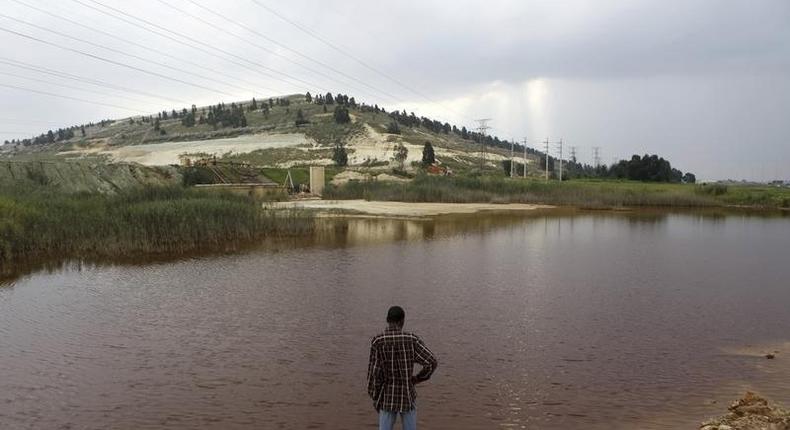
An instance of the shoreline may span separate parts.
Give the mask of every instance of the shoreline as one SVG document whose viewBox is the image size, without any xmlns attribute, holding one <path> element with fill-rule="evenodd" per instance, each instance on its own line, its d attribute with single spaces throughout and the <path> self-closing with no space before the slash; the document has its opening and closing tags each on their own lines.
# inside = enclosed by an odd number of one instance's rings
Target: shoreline
<svg viewBox="0 0 790 430">
<path fill-rule="evenodd" d="M 268 202 L 263 204 L 263 209 L 284 210 L 309 210 L 316 211 L 318 217 L 358 217 L 396 219 L 425 219 L 447 215 L 472 215 L 484 212 L 496 212 L 527 213 L 547 209 L 559 209 L 558 206 L 534 204 L 512 203 L 504 204 L 482 203 L 432 203 L 422 202 L 418 203 L 389 201 L 373 201 L 358 199 L 350 200 L 295 200 L 284 202 Z"/>
<path fill-rule="evenodd" d="M 476 215 L 486 213 L 533 214 L 549 211 L 582 212 L 586 211 L 619 213 L 638 212 L 677 212 L 694 211 L 712 212 L 721 211 L 735 213 L 752 213 L 756 215 L 786 214 L 788 210 L 758 206 L 731 205 L 700 207 L 687 207 L 683 206 L 669 207 L 634 206 L 590 207 L 582 205 L 559 205 L 524 203 L 464 203 L 442 202 L 417 202 L 382 200 L 348 199 L 305 199 L 280 202 L 266 202 L 261 205 L 266 210 L 301 210 L 314 212 L 316 218 L 353 218 L 424 220 L 445 216 Z"/>
</svg>

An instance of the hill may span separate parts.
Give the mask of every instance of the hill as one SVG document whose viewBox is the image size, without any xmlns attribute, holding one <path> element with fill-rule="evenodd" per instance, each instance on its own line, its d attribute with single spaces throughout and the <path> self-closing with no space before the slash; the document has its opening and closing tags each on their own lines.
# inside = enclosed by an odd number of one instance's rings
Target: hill
<svg viewBox="0 0 790 430">
<path fill-rule="evenodd" d="M 404 165 L 408 171 L 412 163 L 420 161 L 425 142 L 430 142 L 435 150 L 437 163 L 455 170 L 479 168 L 480 153 L 479 136 L 462 128 L 404 112 L 387 112 L 377 106 L 357 104 L 353 97 L 326 94 L 319 96 L 293 95 L 285 97 L 170 110 L 153 115 L 105 121 L 45 133 L 33 139 L 10 142 L 2 147 L 1 156 L 17 160 L 100 161 L 135 163 L 150 166 L 179 164 L 179 158 L 186 155 L 195 158 L 211 156 L 248 163 L 256 167 L 285 168 L 308 165 L 331 165 L 334 148 L 339 145 L 345 148 L 350 166 L 362 169 L 387 170 L 391 169 L 395 148 L 401 144 L 409 151 Z M 509 157 L 509 144 L 494 137 L 486 137 L 486 169 L 501 169 L 501 161 Z M 530 148 L 526 164 L 536 166 L 527 172 L 539 175 L 539 155 Z M 348 112 L 346 123 L 335 118 L 335 109 Z M 518 146 L 517 157 L 522 155 L 523 148 Z"/>
</svg>

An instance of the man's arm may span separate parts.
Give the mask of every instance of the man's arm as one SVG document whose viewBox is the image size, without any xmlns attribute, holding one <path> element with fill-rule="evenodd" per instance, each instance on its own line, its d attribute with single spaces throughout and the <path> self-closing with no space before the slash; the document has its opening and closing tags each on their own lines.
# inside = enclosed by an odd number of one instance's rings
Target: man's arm
<svg viewBox="0 0 790 430">
<path fill-rule="evenodd" d="M 371 344 L 368 371 L 367 375 L 368 389 L 368 393 L 373 400 L 376 400 L 383 384 L 382 375 L 383 368 L 381 367 L 381 363 L 379 359 L 379 355 L 377 350 L 373 344 Z"/>
<path fill-rule="evenodd" d="M 414 376 L 413 380 L 414 384 L 427 381 L 438 366 L 438 361 L 434 355 L 425 345 L 419 337 L 415 335 L 414 338 L 415 361 L 422 366 L 422 370 L 418 374 Z"/>
</svg>

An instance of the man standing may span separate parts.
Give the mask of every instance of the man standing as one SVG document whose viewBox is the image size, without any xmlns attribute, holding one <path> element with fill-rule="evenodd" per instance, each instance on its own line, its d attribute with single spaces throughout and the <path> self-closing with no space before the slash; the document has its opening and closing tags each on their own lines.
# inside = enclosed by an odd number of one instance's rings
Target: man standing
<svg viewBox="0 0 790 430">
<path fill-rule="evenodd" d="M 379 415 L 379 430 L 393 430 L 397 415 L 401 416 L 403 430 L 416 430 L 416 394 L 415 385 L 428 380 L 438 365 L 435 357 L 418 336 L 402 331 L 405 320 L 405 312 L 400 306 L 393 306 L 388 310 L 387 319 L 388 326 L 386 330 L 372 339 L 368 372 L 368 392 Z M 423 368 L 417 375 L 413 375 L 414 363 L 420 364 Z"/>
</svg>

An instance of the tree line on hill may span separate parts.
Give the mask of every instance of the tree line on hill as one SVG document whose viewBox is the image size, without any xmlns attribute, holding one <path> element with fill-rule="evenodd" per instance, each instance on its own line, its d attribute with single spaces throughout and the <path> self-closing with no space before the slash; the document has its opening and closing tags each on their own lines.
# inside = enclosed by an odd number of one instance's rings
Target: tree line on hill
<svg viewBox="0 0 790 430">
<path fill-rule="evenodd" d="M 51 144 L 57 142 L 66 141 L 75 137 L 78 131 L 82 137 L 86 137 L 86 127 L 90 127 L 97 126 L 104 127 L 115 122 L 114 120 L 102 120 L 98 123 L 91 122 L 86 124 L 72 126 L 65 128 L 59 128 L 56 130 L 50 130 L 37 136 L 30 138 L 5 140 L 3 144 L 18 146 L 18 145 L 25 146 Z"/>
</svg>

